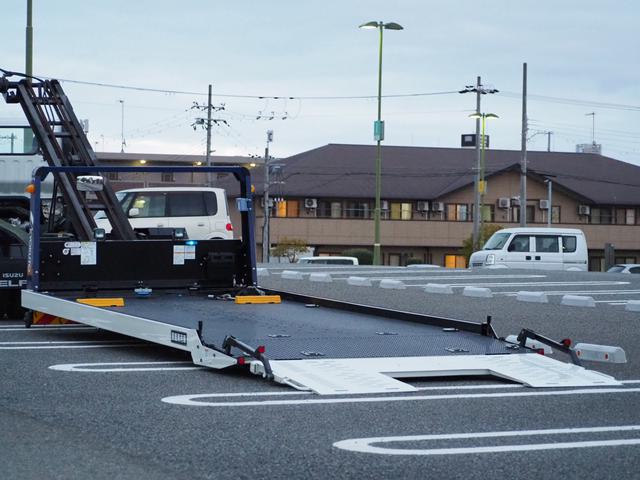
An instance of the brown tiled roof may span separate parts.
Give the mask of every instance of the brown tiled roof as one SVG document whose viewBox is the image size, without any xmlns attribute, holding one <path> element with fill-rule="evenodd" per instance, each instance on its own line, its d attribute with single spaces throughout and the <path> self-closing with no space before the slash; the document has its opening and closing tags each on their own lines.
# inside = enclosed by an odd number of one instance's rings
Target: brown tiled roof
<svg viewBox="0 0 640 480">
<path fill-rule="evenodd" d="M 296 197 L 337 198 L 373 198 L 375 190 L 375 171 L 376 145 L 330 144 L 278 161 L 284 165 L 284 185 L 278 187 L 284 196 Z M 393 199 L 436 200 L 440 197 L 472 183 L 474 175 L 475 153 L 474 149 L 382 146 L 382 198 Z M 553 175 L 554 185 L 586 203 L 619 205 L 640 205 L 640 167 L 597 154 L 529 151 L 527 155 L 529 172 L 533 178 L 541 179 L 544 174 Z M 486 150 L 485 155 L 487 176 L 511 169 L 519 169 L 520 151 L 510 150 Z M 252 170 L 257 194 L 262 194 L 263 173 L 262 167 Z"/>
</svg>

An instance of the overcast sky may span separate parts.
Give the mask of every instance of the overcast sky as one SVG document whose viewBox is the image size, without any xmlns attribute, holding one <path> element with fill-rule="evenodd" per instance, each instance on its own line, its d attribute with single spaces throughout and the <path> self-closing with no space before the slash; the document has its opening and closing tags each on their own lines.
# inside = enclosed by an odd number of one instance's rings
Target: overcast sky
<svg viewBox="0 0 640 480">
<path fill-rule="evenodd" d="M 552 131 L 552 150 L 575 151 L 575 144 L 592 142 L 592 117 L 584 114 L 595 112 L 595 138 L 608 156 L 640 165 L 640 4 L 636 1 L 450 1 L 339 1 L 310 2 L 287 0 L 264 1 L 34 0 L 34 74 L 62 79 L 194 93 L 156 93 L 63 82 L 78 116 L 90 120 L 90 139 L 96 150 L 119 151 L 122 124 L 120 100 L 124 100 L 124 133 L 127 153 L 205 153 L 205 131 L 190 127 L 198 113 L 190 108 L 194 101 L 205 103 L 208 83 L 213 84 L 214 104 L 225 103 L 225 110 L 214 115 L 222 121 L 213 130 L 213 149 L 220 155 L 262 154 L 267 129 L 275 130 L 271 154 L 280 158 L 330 143 L 372 144 L 376 99 L 299 98 L 306 97 L 375 96 L 377 92 L 378 32 L 359 29 L 358 24 L 373 20 L 401 23 L 406 30 L 385 32 L 383 62 L 383 95 L 438 93 L 434 95 L 384 98 L 382 107 L 386 128 L 385 145 L 459 147 L 460 134 L 474 132 L 474 121 L 466 117 L 475 109 L 475 95 L 456 93 L 479 75 L 501 93 L 483 96 L 482 110 L 501 116 L 487 126 L 492 148 L 520 150 L 522 62 L 528 62 L 530 150 L 547 149 L 547 136 L 535 132 Z M 24 72 L 26 0 L 3 0 L 0 22 L 3 39 L 0 68 Z M 19 117 L 16 107 L 0 103 L 0 120 Z M 238 98 L 231 95 L 280 98 Z M 564 100 L 544 101 L 540 95 Z"/>
</svg>

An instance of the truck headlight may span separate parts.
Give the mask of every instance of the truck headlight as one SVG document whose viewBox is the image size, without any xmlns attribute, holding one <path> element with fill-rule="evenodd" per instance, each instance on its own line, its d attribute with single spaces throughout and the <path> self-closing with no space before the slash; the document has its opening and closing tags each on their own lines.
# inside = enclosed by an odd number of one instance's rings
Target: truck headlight
<svg viewBox="0 0 640 480">
<path fill-rule="evenodd" d="M 495 263 L 495 255 L 493 254 L 489 254 L 486 256 L 485 263 L 487 265 L 494 265 Z"/>
</svg>

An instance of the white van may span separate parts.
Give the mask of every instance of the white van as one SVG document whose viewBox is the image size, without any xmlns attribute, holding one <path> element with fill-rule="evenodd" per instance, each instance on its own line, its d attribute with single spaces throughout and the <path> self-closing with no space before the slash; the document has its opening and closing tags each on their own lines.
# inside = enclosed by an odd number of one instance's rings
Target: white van
<svg viewBox="0 0 640 480">
<path fill-rule="evenodd" d="M 130 223 L 134 229 L 142 230 L 152 228 L 185 228 L 190 239 L 233 239 L 233 229 L 229 215 L 225 190 L 220 188 L 194 187 L 163 187 L 159 188 L 141 188 L 118 191 L 116 195 L 123 209 L 127 214 Z M 95 218 L 98 227 L 105 229 L 108 234 L 111 230 L 111 226 L 104 212 L 98 212 Z"/>
<path fill-rule="evenodd" d="M 303 257 L 299 259 L 297 263 L 301 264 L 324 265 L 359 265 L 359 260 L 355 257 L 331 256 L 320 256 L 316 257 Z"/>
<path fill-rule="evenodd" d="M 576 271 L 588 271 L 588 255 L 586 239 L 584 233 L 578 229 L 521 227 L 499 230 L 488 240 L 481 251 L 474 252 L 470 258 L 470 268 L 487 266 L 530 269 L 538 269 Z"/>
</svg>

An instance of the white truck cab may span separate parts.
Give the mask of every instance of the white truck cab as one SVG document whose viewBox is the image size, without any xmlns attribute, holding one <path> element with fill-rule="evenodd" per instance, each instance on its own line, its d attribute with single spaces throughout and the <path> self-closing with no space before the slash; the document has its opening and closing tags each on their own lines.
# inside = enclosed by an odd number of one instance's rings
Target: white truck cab
<svg viewBox="0 0 640 480">
<path fill-rule="evenodd" d="M 584 233 L 578 229 L 551 228 L 537 227 L 523 227 L 499 230 L 487 241 L 482 250 L 473 253 L 470 258 L 470 268 L 483 267 L 533 269 L 576 271 L 588 271 L 588 253 L 586 239 Z"/>
<path fill-rule="evenodd" d="M 229 215 L 225 190 L 220 188 L 196 187 L 164 187 L 160 188 L 141 188 L 118 191 L 116 195 L 131 224 L 134 229 L 141 230 L 152 228 L 185 228 L 190 239 L 202 240 L 207 239 L 233 239 L 233 229 Z M 111 230 L 111 226 L 104 212 L 98 212 L 95 217 L 98 228 L 104 228 L 108 234 Z"/>
</svg>

